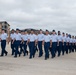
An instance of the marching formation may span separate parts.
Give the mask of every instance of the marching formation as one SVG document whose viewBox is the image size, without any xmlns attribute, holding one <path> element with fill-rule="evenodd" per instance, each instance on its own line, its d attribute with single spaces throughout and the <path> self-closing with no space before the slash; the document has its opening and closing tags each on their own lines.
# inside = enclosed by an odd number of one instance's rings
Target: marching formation
<svg viewBox="0 0 76 75">
<path fill-rule="evenodd" d="M 2 30 L 2 34 L 0 35 L 1 47 L 2 51 L 1 49 L 1 57 L 5 55 L 6 57 L 8 53 L 6 50 L 6 42 L 10 42 L 11 40 L 11 47 L 12 51 L 11 53 L 13 54 L 10 54 L 16 58 L 19 56 L 20 57 L 22 53 L 23 55 L 24 56 L 28 55 L 29 52 L 29 59 L 31 59 L 35 57 L 36 52 L 39 52 L 39 56 L 37 57 L 42 57 L 44 53 L 45 55 L 45 60 L 49 59 L 49 55 L 51 55 L 51 58 L 55 58 L 57 54 L 58 58 L 59 57 L 62 55 L 66 54 L 65 53 L 67 54 L 72 52 L 76 52 L 76 36 L 72 36 L 67 33 L 63 33 L 65 32 L 61 33 L 59 30 L 56 34 L 56 32 L 54 29 L 50 34 L 48 30 L 44 31 L 46 32 L 44 34 L 43 32 L 40 28 L 39 32 L 35 32 L 31 29 L 30 33 L 29 33 L 26 31 L 21 31 L 18 29 L 16 29 L 16 32 L 13 28 L 11 32 L 9 39 L 7 33 L 5 33 L 5 30 Z"/>
</svg>

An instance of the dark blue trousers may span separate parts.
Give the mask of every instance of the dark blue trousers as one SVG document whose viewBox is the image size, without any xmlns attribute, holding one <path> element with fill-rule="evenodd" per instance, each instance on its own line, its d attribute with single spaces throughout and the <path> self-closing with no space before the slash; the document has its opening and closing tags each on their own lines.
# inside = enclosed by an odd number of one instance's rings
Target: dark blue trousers
<svg viewBox="0 0 76 75">
<path fill-rule="evenodd" d="M 29 43 L 30 53 L 30 57 L 28 58 L 31 58 L 35 56 L 35 42 L 31 42 Z"/>
<path fill-rule="evenodd" d="M 18 54 L 20 54 L 19 50 L 20 42 L 21 41 L 15 41 L 15 48 L 16 48 L 15 52 L 15 56 L 16 58 Z"/>
<path fill-rule="evenodd" d="M 56 54 L 57 44 L 57 42 L 52 42 L 52 51 L 51 49 L 52 58 L 54 58 Z"/>
<path fill-rule="evenodd" d="M 74 51 L 76 51 L 75 48 L 75 42 L 74 45 Z"/>
<path fill-rule="evenodd" d="M 42 45 L 42 41 L 38 41 L 38 45 L 39 51 L 39 56 L 40 58 L 43 54 Z"/>
<path fill-rule="evenodd" d="M 45 55 L 45 59 L 49 58 L 49 54 L 50 42 L 45 42 L 44 45 Z"/>
<path fill-rule="evenodd" d="M 64 44 L 62 46 L 62 54 L 63 56 L 66 49 L 66 42 L 64 42 Z"/>
<path fill-rule="evenodd" d="M 72 43 L 70 43 L 69 46 L 69 53 L 73 52 L 72 51 Z"/>
<path fill-rule="evenodd" d="M 12 55 L 14 55 L 15 51 L 15 40 L 14 43 L 12 39 L 11 42 L 11 43 Z M 13 43 L 12 44 L 12 42 L 13 42 Z"/>
<path fill-rule="evenodd" d="M 62 55 L 61 54 L 62 46 L 62 42 L 59 42 L 58 51 L 58 56 Z"/>
<path fill-rule="evenodd" d="M 5 53 L 7 56 L 7 51 L 5 50 L 6 46 L 6 40 L 1 40 L 1 47 L 2 51 L 1 52 L 1 56 L 4 56 Z"/>
<path fill-rule="evenodd" d="M 26 56 L 27 50 L 27 44 L 26 46 L 27 41 L 24 41 L 23 45 L 24 51 L 24 56 Z"/>
<path fill-rule="evenodd" d="M 29 53 L 30 51 L 30 43 L 28 43 Z"/>
<path fill-rule="evenodd" d="M 75 53 L 76 51 L 76 43 L 75 45 Z"/>
<path fill-rule="evenodd" d="M 21 55 L 23 51 L 24 54 L 23 46 L 23 42 L 22 44 L 20 40 L 20 53 Z"/>
<path fill-rule="evenodd" d="M 69 47 L 69 43 L 67 43 L 66 46 L 66 54 L 68 54 Z"/>
<path fill-rule="evenodd" d="M 74 52 L 74 43 L 72 43 L 72 52 Z"/>
</svg>

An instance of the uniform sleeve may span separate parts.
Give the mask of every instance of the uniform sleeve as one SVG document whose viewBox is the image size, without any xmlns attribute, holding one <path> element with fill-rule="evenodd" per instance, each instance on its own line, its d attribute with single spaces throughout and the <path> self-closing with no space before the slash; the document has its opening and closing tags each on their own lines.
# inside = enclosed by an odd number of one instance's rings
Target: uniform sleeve
<svg viewBox="0 0 76 75">
<path fill-rule="evenodd" d="M 58 37 L 60 37 L 56 35 L 56 40 L 59 41 Z"/>
<path fill-rule="evenodd" d="M 30 39 L 30 35 L 28 35 L 28 39 Z"/>
<path fill-rule="evenodd" d="M 29 36 L 27 33 L 26 37 L 27 35 L 27 41 Z"/>
<path fill-rule="evenodd" d="M 22 37 L 24 36 L 20 35 L 21 38 L 24 38 Z"/>
<path fill-rule="evenodd" d="M 70 39 L 69 37 L 69 41 L 70 43 Z"/>
<path fill-rule="evenodd" d="M 74 42 L 75 44 L 75 40 L 74 38 Z"/>
<path fill-rule="evenodd" d="M 58 42 L 59 38 L 58 40 L 58 35 L 56 35 L 56 39 Z"/>
<path fill-rule="evenodd" d="M 37 35 L 34 35 L 35 40 L 37 40 Z"/>
<path fill-rule="evenodd" d="M 10 38 L 12 38 L 12 34 L 11 33 Z"/>
<path fill-rule="evenodd" d="M 38 40 L 38 35 L 36 35 L 36 40 Z"/>
<path fill-rule="evenodd" d="M 38 33 L 37 39 L 39 39 L 39 35 Z"/>
<path fill-rule="evenodd" d="M 52 35 L 50 35 L 50 40 L 52 40 Z"/>
<path fill-rule="evenodd" d="M 16 39 L 16 34 L 14 34 L 14 39 Z"/>
<path fill-rule="evenodd" d="M 21 39 L 22 36 L 21 33 L 20 35 L 19 33 Z"/>
<path fill-rule="evenodd" d="M 43 37 L 43 40 L 45 40 L 45 34 Z"/>
<path fill-rule="evenodd" d="M 61 39 L 63 42 L 63 37 L 61 35 Z"/>
<path fill-rule="evenodd" d="M 75 38 L 75 42 L 76 44 L 76 40 Z"/>
<path fill-rule="evenodd" d="M 43 33 L 43 38 L 42 39 L 44 40 L 45 35 Z"/>
<path fill-rule="evenodd" d="M 65 41 L 67 42 L 67 37 L 65 37 Z"/>
</svg>

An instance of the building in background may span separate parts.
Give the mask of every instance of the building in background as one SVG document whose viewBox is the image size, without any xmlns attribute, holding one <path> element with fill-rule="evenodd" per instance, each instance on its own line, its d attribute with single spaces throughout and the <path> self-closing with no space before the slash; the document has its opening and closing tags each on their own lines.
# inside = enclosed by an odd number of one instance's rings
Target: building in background
<svg viewBox="0 0 76 75">
<path fill-rule="evenodd" d="M 10 25 L 5 21 L 1 21 L 0 24 L 0 35 L 2 31 L 3 28 L 5 31 L 8 35 L 9 37 L 10 35 Z"/>
</svg>

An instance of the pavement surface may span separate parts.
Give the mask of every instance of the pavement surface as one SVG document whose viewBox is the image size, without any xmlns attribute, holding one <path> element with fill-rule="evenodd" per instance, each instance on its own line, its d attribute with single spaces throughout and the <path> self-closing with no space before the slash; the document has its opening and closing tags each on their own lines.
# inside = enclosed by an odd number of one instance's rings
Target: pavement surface
<svg viewBox="0 0 76 75">
<path fill-rule="evenodd" d="M 29 56 L 23 57 L 23 54 L 21 57 L 15 58 L 12 56 L 11 55 L 11 50 L 9 46 L 11 45 L 7 45 L 6 51 L 7 49 L 8 53 L 9 51 L 8 56 L 0 57 L 0 75 L 76 75 L 76 52 L 68 54 L 69 55 L 65 54 L 64 56 L 53 58 L 55 59 L 51 59 L 51 55 L 50 58 L 48 60 L 44 60 L 44 56 L 40 58 L 38 57 L 38 53 L 36 53 L 36 57 L 32 59 L 29 59 Z"/>
</svg>

